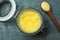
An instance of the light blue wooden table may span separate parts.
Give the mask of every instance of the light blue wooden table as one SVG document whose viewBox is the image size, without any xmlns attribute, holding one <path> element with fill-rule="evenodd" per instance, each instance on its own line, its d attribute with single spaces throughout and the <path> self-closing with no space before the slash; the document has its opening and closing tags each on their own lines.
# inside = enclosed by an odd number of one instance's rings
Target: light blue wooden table
<svg viewBox="0 0 60 40">
<path fill-rule="evenodd" d="M 32 36 L 28 36 L 21 33 L 18 28 L 16 24 L 16 20 L 14 19 L 9 20 L 9 21 L 4 22 L 0 22 L 0 40 L 60 40 L 60 34 L 53 23 L 52 22 L 48 15 L 47 15 L 41 10 L 40 3 L 43 1 L 41 0 L 15 0 L 17 5 L 17 9 L 21 11 L 22 9 L 30 7 L 34 8 L 38 10 L 39 10 L 45 21 L 45 24 L 48 24 L 46 31 L 47 32 L 36 34 L 38 35 Z M 47 1 L 51 4 L 52 10 L 55 17 L 59 23 L 60 25 L 60 0 L 45 0 Z M 0 12 L 1 15 L 6 15 L 9 11 L 11 7 L 9 3 L 5 5 L 1 8 L 0 9 L 1 9 Z"/>
</svg>

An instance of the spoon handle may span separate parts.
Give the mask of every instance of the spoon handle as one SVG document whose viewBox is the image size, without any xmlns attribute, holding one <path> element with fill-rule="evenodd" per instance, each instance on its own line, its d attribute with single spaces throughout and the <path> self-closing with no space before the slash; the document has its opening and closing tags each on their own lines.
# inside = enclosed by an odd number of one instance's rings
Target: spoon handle
<svg viewBox="0 0 60 40">
<path fill-rule="evenodd" d="M 60 25 L 59 24 L 52 13 L 52 11 L 49 11 L 48 14 L 51 19 L 55 25 L 58 30 L 60 31 Z"/>
</svg>

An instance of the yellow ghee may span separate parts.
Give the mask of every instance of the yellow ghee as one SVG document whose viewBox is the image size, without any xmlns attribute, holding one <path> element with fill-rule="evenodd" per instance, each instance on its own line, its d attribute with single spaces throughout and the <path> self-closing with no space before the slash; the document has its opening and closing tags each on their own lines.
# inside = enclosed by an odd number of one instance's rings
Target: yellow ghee
<svg viewBox="0 0 60 40">
<path fill-rule="evenodd" d="M 37 31 L 41 28 L 42 22 L 42 18 L 40 14 L 39 15 L 39 11 L 38 13 L 35 9 L 26 9 L 22 11 L 21 11 L 18 16 L 17 18 L 17 22 L 19 29 L 25 33 L 33 33 Z"/>
<path fill-rule="evenodd" d="M 50 6 L 48 2 L 44 1 L 41 3 L 41 8 L 45 11 L 50 11 Z"/>
</svg>

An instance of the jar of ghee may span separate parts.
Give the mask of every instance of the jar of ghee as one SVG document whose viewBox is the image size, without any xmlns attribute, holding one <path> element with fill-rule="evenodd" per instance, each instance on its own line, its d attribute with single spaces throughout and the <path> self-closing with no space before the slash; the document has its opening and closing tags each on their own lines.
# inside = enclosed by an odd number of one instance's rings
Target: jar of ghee
<svg viewBox="0 0 60 40">
<path fill-rule="evenodd" d="M 34 35 L 38 33 L 42 30 L 43 30 L 44 26 L 43 25 L 43 19 L 40 13 L 35 9 L 29 8 L 27 8 L 25 9 L 20 12 L 19 13 L 17 17 L 17 23 L 19 30 L 20 30 L 24 33 L 30 35 Z"/>
</svg>

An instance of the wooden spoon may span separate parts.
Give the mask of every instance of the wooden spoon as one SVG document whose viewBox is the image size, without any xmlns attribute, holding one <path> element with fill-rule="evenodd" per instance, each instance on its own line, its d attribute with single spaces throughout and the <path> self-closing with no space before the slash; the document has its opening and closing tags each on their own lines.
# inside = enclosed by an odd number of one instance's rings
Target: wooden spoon
<svg viewBox="0 0 60 40">
<path fill-rule="evenodd" d="M 52 13 L 52 11 L 50 7 L 50 4 L 48 2 L 44 1 L 41 3 L 41 8 L 51 19 L 55 25 L 58 30 L 60 31 L 60 25 L 57 21 Z"/>
</svg>

